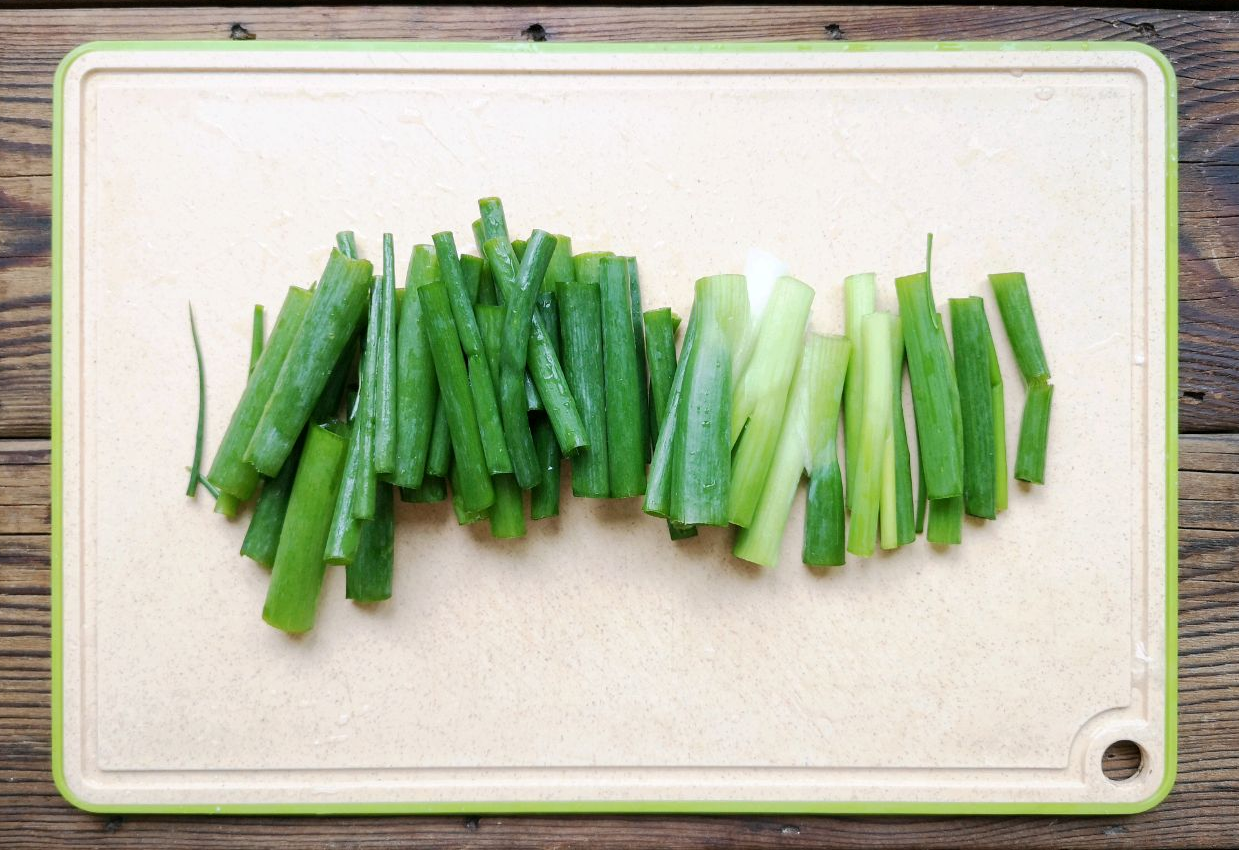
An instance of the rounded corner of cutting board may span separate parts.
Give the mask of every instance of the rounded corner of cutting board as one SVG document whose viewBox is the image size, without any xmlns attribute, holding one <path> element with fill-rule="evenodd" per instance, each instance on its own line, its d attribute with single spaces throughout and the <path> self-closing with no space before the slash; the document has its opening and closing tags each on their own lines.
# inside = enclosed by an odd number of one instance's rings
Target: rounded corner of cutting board
<svg viewBox="0 0 1239 850">
<path fill-rule="evenodd" d="M 63 92 L 63 87 L 68 75 L 75 65 L 83 58 L 96 53 L 121 49 L 126 46 L 126 42 L 90 41 L 79 45 L 68 52 L 61 60 L 57 66 L 54 76 L 54 92 L 59 97 Z"/>
<path fill-rule="evenodd" d="M 1155 75 L 1159 75 L 1164 83 L 1168 94 L 1174 96 L 1177 91 L 1177 75 L 1169 58 L 1158 48 L 1143 42 L 1134 41 L 1124 43 L 1120 49 L 1137 54 L 1152 63 L 1153 68 L 1145 67 L 1140 69 L 1138 65 L 1147 65 L 1143 62 L 1137 62 L 1137 69 L 1143 71 L 1152 82 Z"/>
<path fill-rule="evenodd" d="M 54 784 L 61 797 L 75 808 L 87 812 L 97 814 L 111 812 L 113 808 L 104 804 L 91 801 L 86 790 L 73 788 L 69 776 L 66 772 L 63 751 L 58 751 L 53 755 L 52 764 L 52 771 Z"/>
</svg>

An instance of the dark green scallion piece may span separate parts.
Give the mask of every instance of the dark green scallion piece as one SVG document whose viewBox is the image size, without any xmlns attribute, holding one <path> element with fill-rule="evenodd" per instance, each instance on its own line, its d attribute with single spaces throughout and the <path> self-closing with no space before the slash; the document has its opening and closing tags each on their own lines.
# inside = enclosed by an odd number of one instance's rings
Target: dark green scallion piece
<svg viewBox="0 0 1239 850">
<path fill-rule="evenodd" d="M 492 480 L 495 492 L 495 500 L 488 513 L 493 537 L 501 539 L 523 537 L 525 533 L 522 491 L 514 474 L 498 474 Z M 507 310 L 499 306 L 477 305 L 476 315 L 488 364 L 497 385 L 500 381 L 503 336 Z"/>
<path fill-rule="evenodd" d="M 458 524 L 462 526 L 476 523 L 487 517 L 493 505 L 493 496 L 492 505 L 480 510 L 471 510 L 465 502 L 465 495 L 462 490 L 462 485 L 459 470 L 454 462 L 448 476 L 449 484 L 450 484 L 451 502 Z"/>
<path fill-rule="evenodd" d="M 553 299 L 558 283 L 575 280 L 575 274 L 570 237 L 560 234 L 555 234 L 556 245 L 552 258 L 542 282 L 541 289 L 542 295 L 549 296 Z"/>
<path fill-rule="evenodd" d="M 474 404 L 474 397 L 470 389 L 470 376 L 466 369 L 445 283 L 441 281 L 422 286 L 418 290 L 441 394 L 440 403 L 444 407 L 454 455 L 453 476 L 460 486 L 453 489 L 468 512 L 483 511 L 493 503 L 494 495 Z M 476 375 L 491 376 L 482 352 L 479 334 Z M 470 306 L 470 319 L 474 315 Z"/>
<path fill-rule="evenodd" d="M 433 236 L 441 277 L 456 327 L 459 341 L 467 357 L 467 384 L 473 398 L 473 404 L 487 467 L 491 475 L 512 471 L 512 463 L 504 436 L 497 395 L 484 354 L 471 299 L 466 289 L 454 239 L 450 232 L 441 232 Z"/>
<path fill-rule="evenodd" d="M 586 430 L 588 446 L 577 452 L 572 458 L 572 488 L 574 495 L 582 497 L 605 498 L 610 495 L 606 431 L 606 418 L 602 342 L 601 296 L 598 284 L 577 281 L 559 283 L 558 294 L 564 373 Z"/>
<path fill-rule="evenodd" d="M 644 312 L 646 358 L 648 365 L 652 432 L 653 440 L 657 441 L 666 420 L 676 368 L 675 336 L 678 318 L 669 308 L 662 308 Z"/>
<path fill-rule="evenodd" d="M 395 484 L 405 488 L 417 488 L 422 483 L 432 442 L 438 394 L 438 384 L 417 291 L 421 286 L 439 279 L 437 261 L 433 247 L 426 245 L 416 245 L 412 253 L 406 275 L 405 291 L 397 334 L 397 381 L 396 410 L 397 430 Z M 438 475 L 446 474 L 446 458 Z M 447 445 L 447 433 L 443 432 L 443 448 Z"/>
<path fill-rule="evenodd" d="M 643 321 L 645 331 L 644 336 L 649 378 L 650 431 L 653 443 L 657 442 L 667 421 L 672 389 L 677 367 L 675 336 L 680 320 L 668 307 L 644 312 Z M 697 527 L 668 521 L 669 536 L 673 541 L 697 536 Z"/>
<path fill-rule="evenodd" d="M 967 514 L 994 520 L 997 515 L 995 426 L 990 376 L 990 352 L 992 343 L 983 300 L 979 297 L 949 299 L 956 376 L 960 396 L 964 442 L 964 506 Z"/>
<path fill-rule="evenodd" d="M 539 294 L 536 306 L 537 314 L 552 348 L 557 355 L 561 355 L 561 337 L 558 304 L 555 294 L 544 292 Z"/>
<path fill-rule="evenodd" d="M 358 253 L 355 239 L 355 235 L 353 231 L 342 231 L 337 233 L 336 237 L 337 249 L 349 259 L 358 259 Z"/>
<path fill-rule="evenodd" d="M 256 304 L 253 311 L 251 338 L 251 348 L 247 376 L 252 376 L 264 347 L 265 338 L 264 309 L 262 305 Z M 225 516 L 230 519 L 236 517 L 241 501 L 230 493 L 222 493 L 216 498 L 215 512 Z M 269 562 L 265 565 L 270 566 Z"/>
<path fill-rule="evenodd" d="M 376 383 L 374 399 L 374 440 L 373 467 L 377 474 L 392 474 L 396 468 L 397 429 L 396 394 L 396 333 L 397 323 L 394 244 L 391 233 L 384 233 L 383 238 L 383 273 L 380 287 L 376 295 L 380 301 L 380 324 L 377 341 L 378 347 L 376 359 Z"/>
<path fill-rule="evenodd" d="M 896 285 L 918 431 L 928 498 L 933 501 L 963 494 L 963 461 L 961 439 L 962 427 L 958 388 L 951 353 L 939 318 L 936 312 L 928 273 L 920 273 L 896 279 Z"/>
<path fill-rule="evenodd" d="M 510 240 L 506 219 L 501 200 L 496 197 L 487 197 L 479 200 L 481 238 L 479 245 L 492 239 L 497 239 L 508 244 Z M 475 225 L 475 236 L 478 228 Z"/>
<path fill-rule="evenodd" d="M 243 457 L 277 385 L 287 356 L 292 348 L 315 297 L 307 290 L 297 287 L 290 287 L 263 352 L 234 411 L 207 477 L 215 487 L 244 501 L 253 495 L 259 480 L 258 471 Z"/>
<path fill-rule="evenodd" d="M 250 558 L 264 567 L 271 568 L 274 563 L 294 482 L 304 439 L 298 442 L 288 460 L 275 477 L 264 481 L 239 553 Z"/>
<path fill-rule="evenodd" d="M 683 398 L 687 377 L 687 362 L 696 346 L 696 337 L 700 330 L 699 307 L 695 302 L 689 319 L 661 425 L 657 432 L 654 451 L 647 477 L 647 487 L 643 510 L 651 515 L 670 519 L 673 463 L 679 407 Z"/>
<path fill-rule="evenodd" d="M 351 564 L 346 567 L 346 597 L 358 603 L 374 603 L 391 598 L 394 567 L 394 521 L 393 488 L 385 483 L 379 485 L 376 495 L 376 510 L 374 518 L 363 523 L 357 552 Z"/>
<path fill-rule="evenodd" d="M 578 402 L 571 391 L 558 355 L 539 312 L 533 314 L 526 370 L 532 377 L 543 406 L 553 426 L 563 454 L 568 455 L 587 445 L 587 432 L 578 407 Z M 487 259 L 503 302 L 507 301 L 507 292 L 515 288 L 518 264 L 511 248 L 497 239 L 486 242 Z"/>
<path fill-rule="evenodd" d="M 380 279 L 376 278 L 373 287 L 361 367 L 361 384 L 358 400 L 358 413 L 352 428 L 359 431 L 360 446 L 354 466 L 344 472 L 346 476 L 355 475 L 357 480 L 355 493 L 352 503 L 352 513 L 355 519 L 372 520 L 376 508 L 377 476 L 374 465 L 376 413 L 376 395 L 378 380 L 380 350 L 378 344 L 381 321 Z"/>
<path fill-rule="evenodd" d="M 964 509 L 964 496 L 954 496 L 942 500 L 929 500 L 927 529 L 926 536 L 930 543 L 942 545 L 953 545 L 961 543 Z"/>
<path fill-rule="evenodd" d="M 353 412 L 344 463 L 323 556 L 325 564 L 346 565 L 352 562 L 359 546 L 362 521 L 354 514 L 363 476 L 368 476 L 370 472 L 363 467 L 364 439 L 365 371 L 367 358 L 363 353 L 361 371 L 362 386 L 350 406 Z"/>
<path fill-rule="evenodd" d="M 1041 378 L 1028 385 L 1020 432 L 1015 464 L 1015 476 L 1018 480 L 1039 484 L 1044 483 L 1046 452 L 1051 404 L 1054 386 Z"/>
<path fill-rule="evenodd" d="M 636 257 L 624 257 L 627 268 L 627 278 L 629 290 L 628 298 L 630 317 L 634 338 L 636 355 L 639 409 L 641 413 L 639 428 L 646 462 L 650 461 L 652 449 L 650 427 L 648 389 L 649 388 L 643 315 L 638 270 Z"/>
<path fill-rule="evenodd" d="M 623 257 L 605 257 L 600 262 L 600 295 L 603 347 L 605 416 L 607 437 L 609 495 L 615 499 L 644 494 L 646 479 L 645 460 L 648 441 L 648 409 L 642 402 L 645 392 L 636 355 L 636 344 L 629 302 L 628 262 Z"/>
<path fill-rule="evenodd" d="M 472 302 L 477 305 L 479 294 L 481 273 L 485 262 L 479 257 L 463 253 L 460 257 L 460 262 L 464 284 Z"/>
<path fill-rule="evenodd" d="M 491 533 L 495 539 L 513 539 L 525 537 L 526 531 L 523 498 L 523 492 L 514 475 L 510 474 L 494 475 L 495 501 L 488 511 Z"/>
<path fill-rule="evenodd" d="M 447 409 L 440 394 L 436 400 L 436 406 L 426 464 L 426 475 L 442 478 L 446 478 L 450 469 L 451 457 L 451 438 L 446 413 Z"/>
<path fill-rule="evenodd" d="M 604 257 L 614 256 L 613 252 L 587 252 L 581 254 L 573 255 L 573 261 L 574 279 L 579 282 L 596 285 L 600 284 L 601 262 Z"/>
<path fill-rule="evenodd" d="M 349 380 L 357 367 L 358 349 L 360 342 L 360 334 L 355 334 L 341 353 L 311 414 L 310 425 L 321 425 L 338 419 L 340 412 L 340 406 Z"/>
<path fill-rule="evenodd" d="M 475 309 L 476 316 L 488 365 L 491 371 L 492 377 L 497 386 L 499 382 L 500 366 L 504 321 L 506 312 L 504 308 L 496 305 L 478 305 Z"/>
<path fill-rule="evenodd" d="M 1032 306 L 1024 273 L 1002 273 L 988 276 L 996 298 L 1004 327 L 1026 386 L 1026 395 L 1015 461 L 1015 479 L 1033 483 L 1044 483 L 1050 410 L 1053 390 L 1050 380 L 1051 376 Z"/>
<path fill-rule="evenodd" d="M 514 474 L 522 489 L 533 488 L 541 479 L 541 472 L 530 428 L 525 392 L 525 376 L 534 311 L 541 284 L 555 246 L 554 236 L 540 230 L 534 230 L 528 248 L 518 270 L 514 287 L 505 298 L 505 313 L 500 364 L 500 409 Z"/>
<path fill-rule="evenodd" d="M 290 497 L 263 610 L 263 619 L 271 625 L 289 633 L 303 633 L 313 627 L 325 567 L 322 555 L 330 525 L 347 444 L 344 438 L 322 427 L 313 426 L 308 429 Z"/>
<path fill-rule="evenodd" d="M 316 288 L 307 313 L 287 355 L 244 455 L 259 473 L 271 476 L 278 472 L 304 427 L 340 355 L 350 340 L 364 313 L 372 276 L 372 266 L 368 261 L 352 260 L 333 250 Z M 263 371 L 261 362 L 255 378 Z M 274 347 L 274 335 L 269 351 Z"/>
</svg>

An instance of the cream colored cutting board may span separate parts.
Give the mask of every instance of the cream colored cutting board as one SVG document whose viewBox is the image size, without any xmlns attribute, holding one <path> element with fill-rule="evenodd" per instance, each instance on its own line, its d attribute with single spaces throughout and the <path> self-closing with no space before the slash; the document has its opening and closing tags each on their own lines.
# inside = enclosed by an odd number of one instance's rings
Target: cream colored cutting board
<svg viewBox="0 0 1239 850">
<path fill-rule="evenodd" d="M 1173 431 L 1174 280 L 1173 83 L 1149 50 L 768 47 L 259 45 L 234 50 L 199 44 L 85 49 L 63 70 L 58 168 L 58 528 L 56 760 L 61 787 L 81 805 L 119 810 L 472 811 L 587 810 L 1114 811 L 1152 805 L 1168 788 L 1174 765 L 1174 548 L 1166 446 Z M 801 505 L 793 512 L 780 568 L 763 572 L 730 558 L 728 535 L 715 529 L 676 546 L 636 502 L 565 501 L 560 519 L 533 523 L 525 541 L 493 542 L 482 525 L 459 530 L 444 505 L 399 507 L 395 599 L 371 611 L 343 599 L 343 571 L 330 569 L 314 633 L 292 640 L 260 620 L 268 573 L 235 554 L 246 528 L 183 496 L 196 412 L 196 379 L 185 306 L 192 300 L 204 340 L 209 395 L 207 452 L 213 451 L 244 381 L 252 303 L 276 308 L 288 284 L 308 284 L 322 267 L 337 229 L 357 230 L 363 254 L 376 255 L 380 233 L 393 231 L 399 254 L 449 226 L 467 246 L 479 196 L 502 196 L 515 234 L 536 226 L 573 236 L 575 250 L 608 249 L 639 255 L 646 308 L 667 305 L 687 316 L 695 277 L 741 269 L 748 246 L 769 248 L 817 290 L 813 327 L 841 333 L 843 276 L 877 271 L 881 306 L 894 308 L 892 278 L 923 268 L 925 232 L 934 231 L 937 298 L 989 293 L 986 273 L 1016 269 L 1028 273 L 1056 386 L 1047 486 L 1012 486 L 1010 509 L 996 524 L 967 523 L 964 545 L 942 552 L 924 542 L 817 576 L 799 564 Z M 1120 738 L 1143 748 L 1142 771 L 1122 784 L 1102 776 L 1101 753 Z M 1004 373 L 1012 454 L 1022 397 L 1017 369 L 990 304 Z"/>
</svg>

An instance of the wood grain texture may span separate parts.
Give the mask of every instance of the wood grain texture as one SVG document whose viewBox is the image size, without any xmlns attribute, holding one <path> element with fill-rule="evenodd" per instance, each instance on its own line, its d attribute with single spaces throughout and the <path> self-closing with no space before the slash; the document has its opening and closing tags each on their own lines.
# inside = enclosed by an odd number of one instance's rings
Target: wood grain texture
<svg viewBox="0 0 1239 850">
<path fill-rule="evenodd" d="M 1239 835 L 1239 553 L 1239 434 L 1189 436 L 1181 441 L 1181 746 L 1179 782 L 1168 800 L 1151 813 L 1125 818 L 709 818 L 705 817 L 379 818 L 329 819 L 105 817 L 77 812 L 60 798 L 50 780 L 48 456 L 50 127 L 52 74 L 61 56 L 75 45 L 92 39 L 275 38 L 644 40 L 911 39 L 1141 39 L 1165 51 L 1175 63 L 1181 89 L 1181 413 L 1184 431 L 1239 432 L 1239 291 L 1239 233 L 1233 225 L 1239 206 L 1239 89 L 1233 70 L 1239 58 L 1239 20 L 1234 13 L 1099 8 L 827 7 L 608 8 L 384 8 L 49 9 L 0 11 L 0 790 L 0 846 L 17 848 L 117 845 L 157 848 L 270 847 L 666 848 L 817 847 L 1226 847 Z"/>
<path fill-rule="evenodd" d="M 0 258 L 0 437 L 47 437 L 50 433 L 50 280 L 51 274 L 49 257 L 45 253 L 40 256 Z"/>
</svg>

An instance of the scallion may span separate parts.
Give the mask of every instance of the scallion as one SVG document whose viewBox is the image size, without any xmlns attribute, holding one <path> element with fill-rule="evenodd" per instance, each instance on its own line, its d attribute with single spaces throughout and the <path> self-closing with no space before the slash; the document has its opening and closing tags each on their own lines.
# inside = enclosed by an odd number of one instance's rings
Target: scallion
<svg viewBox="0 0 1239 850">
<path fill-rule="evenodd" d="M 1017 449 L 1014 474 L 1018 480 L 1034 483 L 1044 483 L 1050 409 L 1054 389 L 1049 382 L 1051 377 L 1032 306 L 1024 273 L 1002 273 L 989 276 L 1006 332 L 1026 387 L 1026 396 Z"/>
</svg>

